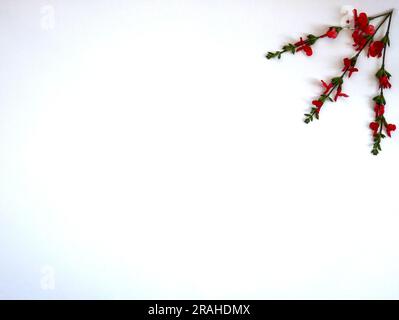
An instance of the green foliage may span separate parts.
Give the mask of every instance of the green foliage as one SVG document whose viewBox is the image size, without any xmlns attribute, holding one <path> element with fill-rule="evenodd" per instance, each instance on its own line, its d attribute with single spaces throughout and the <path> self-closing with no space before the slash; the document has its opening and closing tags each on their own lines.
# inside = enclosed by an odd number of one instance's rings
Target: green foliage
<svg viewBox="0 0 399 320">
<path fill-rule="evenodd" d="M 296 47 L 292 44 L 290 43 L 288 44 L 284 46 L 283 45 L 283 49 L 282 47 L 283 51 L 288 52 L 292 52 L 290 53 L 295 54 Z"/>
<path fill-rule="evenodd" d="M 377 104 L 381 105 L 385 105 L 386 103 L 386 101 L 383 95 L 383 94 L 376 96 L 373 98 L 373 102 L 374 100 Z"/>
<path fill-rule="evenodd" d="M 307 43 L 308 45 L 312 45 L 320 38 L 312 34 L 309 34 L 307 37 Z"/>
<path fill-rule="evenodd" d="M 385 67 L 381 67 L 376 74 L 376 77 L 379 78 L 385 76 L 387 76 L 389 79 L 391 76 L 391 74 L 387 71 L 383 68 Z"/>
<path fill-rule="evenodd" d="M 342 77 L 336 77 L 331 79 L 332 84 L 335 84 L 333 85 L 338 86 L 342 84 L 343 82 L 343 81 Z"/>
</svg>

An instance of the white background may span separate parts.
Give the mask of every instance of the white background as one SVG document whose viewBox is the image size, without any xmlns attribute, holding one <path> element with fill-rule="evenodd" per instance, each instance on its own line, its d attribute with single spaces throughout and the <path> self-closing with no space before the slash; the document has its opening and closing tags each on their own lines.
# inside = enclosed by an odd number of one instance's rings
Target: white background
<svg viewBox="0 0 399 320">
<path fill-rule="evenodd" d="M 0 298 L 225 298 L 254 299 L 399 298 L 399 201 L 398 197 L 399 133 L 383 143 L 383 152 L 377 158 L 370 154 L 371 135 L 367 125 L 373 118 L 371 98 L 377 93 L 375 74 L 380 61 L 363 56 L 359 61 L 360 71 L 344 84 L 344 91 L 351 97 L 325 106 L 319 122 L 306 125 L 301 121 L 312 100 L 321 92 L 319 80 L 339 75 L 343 58 L 353 54 L 349 32 L 343 32 L 337 40 L 324 39 L 317 43 L 312 57 L 285 55 L 281 61 L 269 61 L 264 58 L 265 53 L 308 33 L 320 34 L 329 25 L 339 25 L 341 5 L 351 4 L 373 15 L 395 7 L 397 1 L 369 1 L 173 0 L 63 1 L 1 0 L 0 10 Z M 399 125 L 398 56 L 399 22 L 396 14 L 393 19 L 392 45 L 387 54 L 387 68 L 392 74 L 393 89 L 387 93 L 387 119 Z M 55 27 L 46 30 L 48 8 L 55 10 Z"/>
</svg>

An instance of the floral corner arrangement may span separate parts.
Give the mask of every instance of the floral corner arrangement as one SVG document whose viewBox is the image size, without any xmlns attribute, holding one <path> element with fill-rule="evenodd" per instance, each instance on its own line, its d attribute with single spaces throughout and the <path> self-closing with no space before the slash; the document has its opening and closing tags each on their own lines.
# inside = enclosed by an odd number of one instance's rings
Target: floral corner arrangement
<svg viewBox="0 0 399 320">
<path fill-rule="evenodd" d="M 352 31 L 353 46 L 356 53 L 351 57 L 347 57 L 343 59 L 341 73 L 328 81 L 321 80 L 322 92 L 318 98 L 312 101 L 312 105 L 309 112 L 305 114 L 304 122 L 309 123 L 316 119 L 318 120 L 322 109 L 327 102 L 334 102 L 341 98 L 345 98 L 350 97 L 343 90 L 344 81 L 355 73 L 359 71 L 356 65 L 359 57 L 362 52 L 366 51 L 368 58 L 381 58 L 381 65 L 375 76 L 378 81 L 378 94 L 373 98 L 374 104 L 374 119 L 369 125 L 373 138 L 371 154 L 378 155 L 381 150 L 381 143 L 384 138 L 391 137 L 392 133 L 396 130 L 396 125 L 388 122 L 385 115 L 386 107 L 386 100 L 384 96 L 384 90 L 391 88 L 390 79 L 391 75 L 386 68 L 386 52 L 390 44 L 389 32 L 390 32 L 393 10 L 378 15 L 370 16 L 363 12 L 359 13 L 356 9 L 346 10 L 341 26 L 334 26 L 328 27 L 325 33 L 318 36 L 310 34 L 304 39 L 301 37 L 298 42 L 285 44 L 281 50 L 267 53 L 265 58 L 270 59 L 276 58 L 280 59 L 284 53 L 289 53 L 294 54 L 301 52 L 310 57 L 313 53 L 313 45 L 322 39 L 336 39 L 343 30 L 348 30 Z M 379 39 L 377 39 L 376 33 L 385 26 L 385 34 Z"/>
</svg>

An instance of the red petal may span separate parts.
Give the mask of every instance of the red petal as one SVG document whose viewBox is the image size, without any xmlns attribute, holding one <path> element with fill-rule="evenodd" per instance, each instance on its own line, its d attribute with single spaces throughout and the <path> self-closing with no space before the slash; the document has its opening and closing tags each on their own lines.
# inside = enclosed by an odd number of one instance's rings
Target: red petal
<svg viewBox="0 0 399 320">
<path fill-rule="evenodd" d="M 312 103 L 313 105 L 319 108 L 323 105 L 323 102 L 319 100 L 313 100 Z"/>
<path fill-rule="evenodd" d="M 313 53 L 312 48 L 309 46 L 304 46 L 303 49 L 307 56 L 311 56 Z"/>
</svg>

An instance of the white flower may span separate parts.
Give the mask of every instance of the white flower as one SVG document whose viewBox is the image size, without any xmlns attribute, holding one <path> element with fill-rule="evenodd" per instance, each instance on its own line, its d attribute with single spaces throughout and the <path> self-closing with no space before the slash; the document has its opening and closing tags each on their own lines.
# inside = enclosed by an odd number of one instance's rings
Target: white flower
<svg viewBox="0 0 399 320">
<path fill-rule="evenodd" d="M 341 19 L 340 26 L 344 28 L 354 28 L 354 17 L 353 13 L 354 7 L 351 5 L 346 5 L 341 7 L 341 12 L 342 16 Z"/>
</svg>

